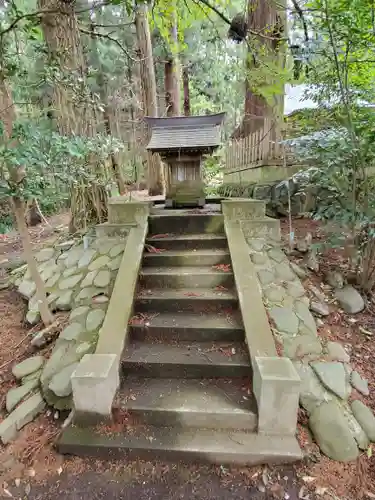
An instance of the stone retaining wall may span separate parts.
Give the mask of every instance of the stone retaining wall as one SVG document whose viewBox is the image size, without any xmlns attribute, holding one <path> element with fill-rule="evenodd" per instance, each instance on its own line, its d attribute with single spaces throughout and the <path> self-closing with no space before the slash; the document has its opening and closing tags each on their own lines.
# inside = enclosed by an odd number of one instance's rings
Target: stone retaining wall
<svg viewBox="0 0 375 500">
<path fill-rule="evenodd" d="M 70 410 L 73 405 L 72 376 L 78 372 L 83 359 L 90 358 L 100 345 L 100 352 L 106 351 L 115 353 L 118 371 L 127 322 L 130 316 L 135 284 L 147 229 L 148 204 L 129 203 L 122 210 L 129 209 L 130 227 L 126 225 L 126 220 L 119 220 L 120 204 L 116 199 L 116 231 L 113 231 L 113 224 L 110 220 L 108 225 L 110 236 L 102 236 L 95 238 L 87 245 L 82 242 L 69 241 L 39 251 L 36 255 L 39 270 L 46 287 L 50 308 L 54 311 L 70 311 L 68 323 L 58 336 L 48 357 L 36 355 L 14 366 L 13 373 L 19 384 L 7 393 L 6 406 L 10 414 L 0 425 L 0 437 L 4 443 L 14 438 L 18 430 L 31 420 L 48 405 L 58 410 Z M 40 316 L 34 285 L 26 266 L 13 272 L 18 290 L 28 302 L 27 320 L 31 325 L 39 322 Z M 31 344 L 37 351 L 51 341 L 48 328 L 31 337 Z M 112 318 L 106 318 L 113 292 L 117 288 L 117 307 L 112 307 Z M 103 387 L 98 403 L 109 393 L 108 387 Z M 113 323 L 113 310 L 121 320 L 119 325 Z M 105 227 L 100 227 L 99 235 L 109 234 Z M 114 335 L 120 340 L 114 345 L 111 339 Z M 91 399 L 90 403 L 95 413 L 95 400 Z M 122 304 L 118 304 L 118 296 Z"/>
<path fill-rule="evenodd" d="M 298 215 L 316 210 L 317 204 L 320 198 L 327 195 L 320 189 L 319 194 L 317 188 L 310 178 L 316 169 L 303 169 L 294 173 L 289 177 L 279 177 L 275 179 L 267 180 L 260 180 L 248 181 L 244 180 L 236 182 L 224 182 L 218 189 L 218 194 L 223 197 L 230 198 L 235 197 L 248 198 L 265 201 L 268 215 L 274 217 L 287 215 L 289 212 L 289 197 L 290 195 L 291 211 L 292 215 Z"/>
<path fill-rule="evenodd" d="M 365 450 L 375 438 L 375 416 L 362 402 L 351 400 L 352 386 L 367 396 L 368 392 L 367 383 L 350 367 L 349 357 L 342 345 L 336 342 L 327 342 L 319 338 L 315 320 L 309 308 L 310 302 L 300 281 L 276 238 L 269 238 L 258 221 L 258 229 L 256 224 L 252 224 L 251 236 L 247 238 L 248 249 L 252 263 L 255 268 L 265 307 L 280 356 L 290 358 L 300 377 L 302 384 L 300 391 L 300 404 L 309 414 L 309 425 L 318 444 L 324 453 L 335 460 L 348 461 L 356 459 L 359 455 L 360 450 Z M 246 200 L 238 200 L 238 206 L 246 204 Z"/>
<path fill-rule="evenodd" d="M 68 324 L 60 334 L 49 357 L 42 370 L 40 379 L 42 392 L 47 403 L 58 409 L 70 409 L 72 401 L 70 377 L 84 355 L 95 351 L 100 329 L 104 320 L 115 280 L 126 244 L 127 236 L 120 239 L 96 239 L 86 250 L 82 244 L 76 245 L 66 251 L 61 251 L 57 248 L 45 248 L 35 256 L 49 296 L 48 301 L 52 310 L 71 310 Z M 26 318 L 31 324 L 40 320 L 38 305 L 34 296 L 35 284 L 30 280 L 28 270 L 19 285 L 19 291 L 25 298 L 29 298 L 29 308 Z M 32 345 L 41 347 L 44 342 L 43 336 L 36 335 L 32 340 Z"/>
<path fill-rule="evenodd" d="M 117 222 L 137 220 L 137 225 L 130 230 L 121 264 L 116 280 L 107 313 L 100 331 L 95 353 L 91 355 L 86 355 L 72 375 L 73 398 L 75 411 L 75 424 L 90 425 L 112 419 L 112 406 L 120 381 L 119 375 L 122 351 L 126 343 L 129 321 L 132 315 L 135 291 L 142 259 L 144 245 L 148 229 L 149 204 L 140 202 L 128 202 L 117 200 L 115 213 Z"/>
</svg>

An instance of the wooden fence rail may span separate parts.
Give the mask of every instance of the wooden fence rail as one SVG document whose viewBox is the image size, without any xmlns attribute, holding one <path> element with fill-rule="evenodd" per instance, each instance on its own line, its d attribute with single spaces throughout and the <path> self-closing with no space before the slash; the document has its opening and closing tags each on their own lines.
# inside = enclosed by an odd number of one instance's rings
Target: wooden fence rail
<svg viewBox="0 0 375 500">
<path fill-rule="evenodd" d="M 255 131 L 243 139 L 237 140 L 233 140 L 226 148 L 226 153 L 225 170 L 231 170 L 245 166 L 252 167 L 264 163 L 270 160 L 274 160 L 281 159 L 283 153 L 283 149 L 280 143 L 281 138 L 280 133 L 276 125 L 275 121 L 268 118 L 265 118 Z"/>
</svg>

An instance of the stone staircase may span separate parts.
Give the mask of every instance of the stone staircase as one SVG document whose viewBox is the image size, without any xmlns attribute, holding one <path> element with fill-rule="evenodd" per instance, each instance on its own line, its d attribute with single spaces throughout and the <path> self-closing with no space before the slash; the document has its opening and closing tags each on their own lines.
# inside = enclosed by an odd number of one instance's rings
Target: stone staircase
<svg viewBox="0 0 375 500">
<path fill-rule="evenodd" d="M 125 414 L 139 425 L 131 444 L 134 449 L 177 456 L 182 459 L 209 457 L 220 462 L 228 461 L 234 447 L 244 446 L 238 444 L 257 428 L 256 405 L 252 394 L 250 361 L 244 341 L 244 335 L 224 228 L 222 214 L 200 215 L 150 216 L 147 243 L 150 252 L 145 251 L 135 303 L 134 317 L 130 329 L 130 344 L 124 353 L 122 362 L 123 384 L 115 404 L 119 418 Z"/>
<path fill-rule="evenodd" d="M 294 437 L 276 437 L 257 433 L 258 418 L 256 401 L 252 391 L 252 369 L 244 332 L 224 226 L 223 214 L 219 213 L 198 214 L 181 211 L 177 213 L 171 212 L 149 216 L 149 229 L 134 304 L 134 312 L 129 327 L 128 342 L 122 355 L 121 366 L 122 383 L 114 402 L 113 411 L 115 422 L 113 429 L 85 435 L 78 434 L 67 442 L 60 444 L 60 451 L 91 455 L 104 452 L 112 457 L 118 454 L 133 458 L 151 458 L 229 464 L 250 464 L 268 462 L 283 462 L 298 459 L 300 453 Z"/>
</svg>

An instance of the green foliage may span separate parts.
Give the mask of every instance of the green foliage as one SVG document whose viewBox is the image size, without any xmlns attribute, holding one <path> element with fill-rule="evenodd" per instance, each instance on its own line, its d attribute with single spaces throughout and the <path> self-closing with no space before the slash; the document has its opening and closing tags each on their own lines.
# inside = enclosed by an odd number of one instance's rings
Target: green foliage
<svg viewBox="0 0 375 500">
<path fill-rule="evenodd" d="M 303 6 L 305 20 L 315 40 L 310 45 L 310 66 L 307 82 L 314 85 L 314 91 L 308 96 L 316 101 L 320 107 L 326 106 L 327 125 L 331 124 L 332 128 L 308 137 L 303 137 L 293 142 L 298 156 L 313 165 L 315 171 L 312 181 L 326 193 L 319 201 L 318 217 L 334 220 L 342 241 L 353 249 L 352 262 L 356 262 L 359 284 L 369 292 L 375 287 L 375 244 L 373 224 L 375 217 L 375 193 L 373 189 L 373 170 L 375 163 L 375 116 L 372 109 L 366 109 L 365 102 L 374 102 L 374 90 L 375 62 L 373 58 L 375 46 L 374 7 L 370 0 L 311 0 Z"/>
<path fill-rule="evenodd" d="M 298 111 L 290 115 L 285 118 L 285 134 L 287 138 L 291 138 L 298 137 L 329 128 L 334 128 L 340 125 L 340 116 L 338 112 L 335 112 L 335 108 L 328 108 L 323 106 L 317 109 L 306 109 Z"/>
<path fill-rule="evenodd" d="M 352 144 L 348 132 L 345 128 L 320 131 L 311 135 L 287 141 L 294 149 L 299 159 L 313 167 L 310 171 L 310 182 L 324 190 L 324 197 L 321 198 L 316 216 L 321 219 L 338 221 L 347 227 L 358 225 L 362 226 L 368 224 L 375 215 L 375 193 L 368 192 L 368 180 L 367 171 L 363 172 L 358 161 L 358 151 Z M 375 156 L 374 133 L 375 129 L 371 128 L 363 130 L 358 147 L 365 153 L 364 160 L 368 169 L 374 164 Z M 372 117 L 373 125 L 375 127 L 375 117 Z"/>
<path fill-rule="evenodd" d="M 224 152 L 220 151 L 206 157 L 203 164 L 203 176 L 205 185 L 206 195 L 209 196 L 216 196 L 218 187 L 222 181 L 223 159 L 223 153 Z"/>
<path fill-rule="evenodd" d="M 50 130 L 49 122 L 38 122 L 23 119 L 14 123 L 12 136 L 8 142 L 3 138 L 0 144 L 0 154 L 3 160 L 0 190 L 0 199 L 12 196 L 16 196 L 26 200 L 33 198 L 43 200 L 46 194 L 51 196 L 52 200 L 45 202 L 45 206 L 58 205 L 63 205 L 69 197 L 69 187 L 74 184 L 87 185 L 91 183 L 102 183 L 105 187 L 110 182 L 103 167 L 101 175 L 89 168 L 93 155 L 98 163 L 104 165 L 105 160 L 113 152 L 117 152 L 123 147 L 122 143 L 107 135 L 99 135 L 92 137 L 74 136 L 66 137 Z M 14 181 L 11 174 L 14 170 L 22 173 L 19 183 Z"/>
<path fill-rule="evenodd" d="M 375 286 L 375 232 L 373 224 L 375 217 L 375 180 L 374 176 L 375 158 L 375 115 L 371 112 L 367 114 L 366 126 L 360 125 L 355 130 L 357 141 L 354 146 L 349 131 L 345 128 L 324 130 L 311 135 L 287 141 L 294 148 L 298 158 L 307 163 L 313 165 L 309 170 L 309 183 L 315 186 L 315 192 L 318 200 L 315 218 L 325 221 L 334 221 L 335 229 L 325 243 L 333 247 L 352 246 L 352 263 L 356 268 L 360 285 L 367 291 L 371 291 Z M 363 117 L 363 111 L 358 114 Z"/>
<path fill-rule="evenodd" d="M 0 214 L 0 235 L 5 234 L 11 231 L 13 227 L 13 219 L 11 215 L 9 214 Z"/>
</svg>

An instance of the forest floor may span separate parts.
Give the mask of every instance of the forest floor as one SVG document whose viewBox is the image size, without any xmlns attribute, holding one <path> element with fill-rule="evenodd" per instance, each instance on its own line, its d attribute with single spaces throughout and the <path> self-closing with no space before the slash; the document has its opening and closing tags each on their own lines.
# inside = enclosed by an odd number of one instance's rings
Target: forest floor
<svg viewBox="0 0 375 500">
<path fill-rule="evenodd" d="M 348 464 L 337 463 L 321 455 L 317 447 L 312 441 L 306 426 L 306 417 L 301 410 L 299 421 L 299 440 L 306 454 L 305 462 L 292 466 L 237 468 L 196 466 L 155 462 L 113 462 L 60 456 L 54 451 L 53 443 L 61 428 L 62 416 L 50 411 L 40 416 L 21 431 L 17 440 L 9 446 L 0 448 L 0 498 L 50 499 L 56 496 L 61 500 L 138 498 L 142 499 L 240 499 L 269 500 L 274 499 L 301 500 L 350 500 L 375 499 L 375 456 L 365 452 L 356 462 Z M 351 352 L 351 365 L 369 380 L 370 395 L 365 402 L 375 410 L 375 305 L 369 300 L 364 312 L 350 317 L 338 309 L 335 303 L 330 303 L 331 312 L 319 329 L 319 335 L 342 342 Z M 30 331 L 24 322 L 25 304 L 15 291 L 11 289 L 0 291 L 0 411 L 4 406 L 4 397 L 8 389 L 14 384 L 10 369 L 13 360 L 21 360 L 30 354 L 30 347 L 27 340 Z M 51 243 L 67 230 L 68 216 L 64 214 L 49 218 L 50 226 L 42 225 L 30 230 L 35 247 Z M 321 259 L 321 270 L 317 273 L 311 273 L 306 282 L 321 287 L 322 277 L 327 267 L 345 269 L 345 258 L 339 251 L 327 250 Z M 324 241 L 326 235 L 319 224 L 308 219 L 293 220 L 295 234 L 298 239 L 310 232 L 315 242 Z M 9 233 L 0 242 L 0 260 L 6 258 L 12 259 L 20 254 L 20 242 L 16 233 Z M 283 238 L 287 241 L 288 228 L 286 222 L 282 221 Z M 54 231 L 59 225 L 59 233 Z"/>
</svg>

